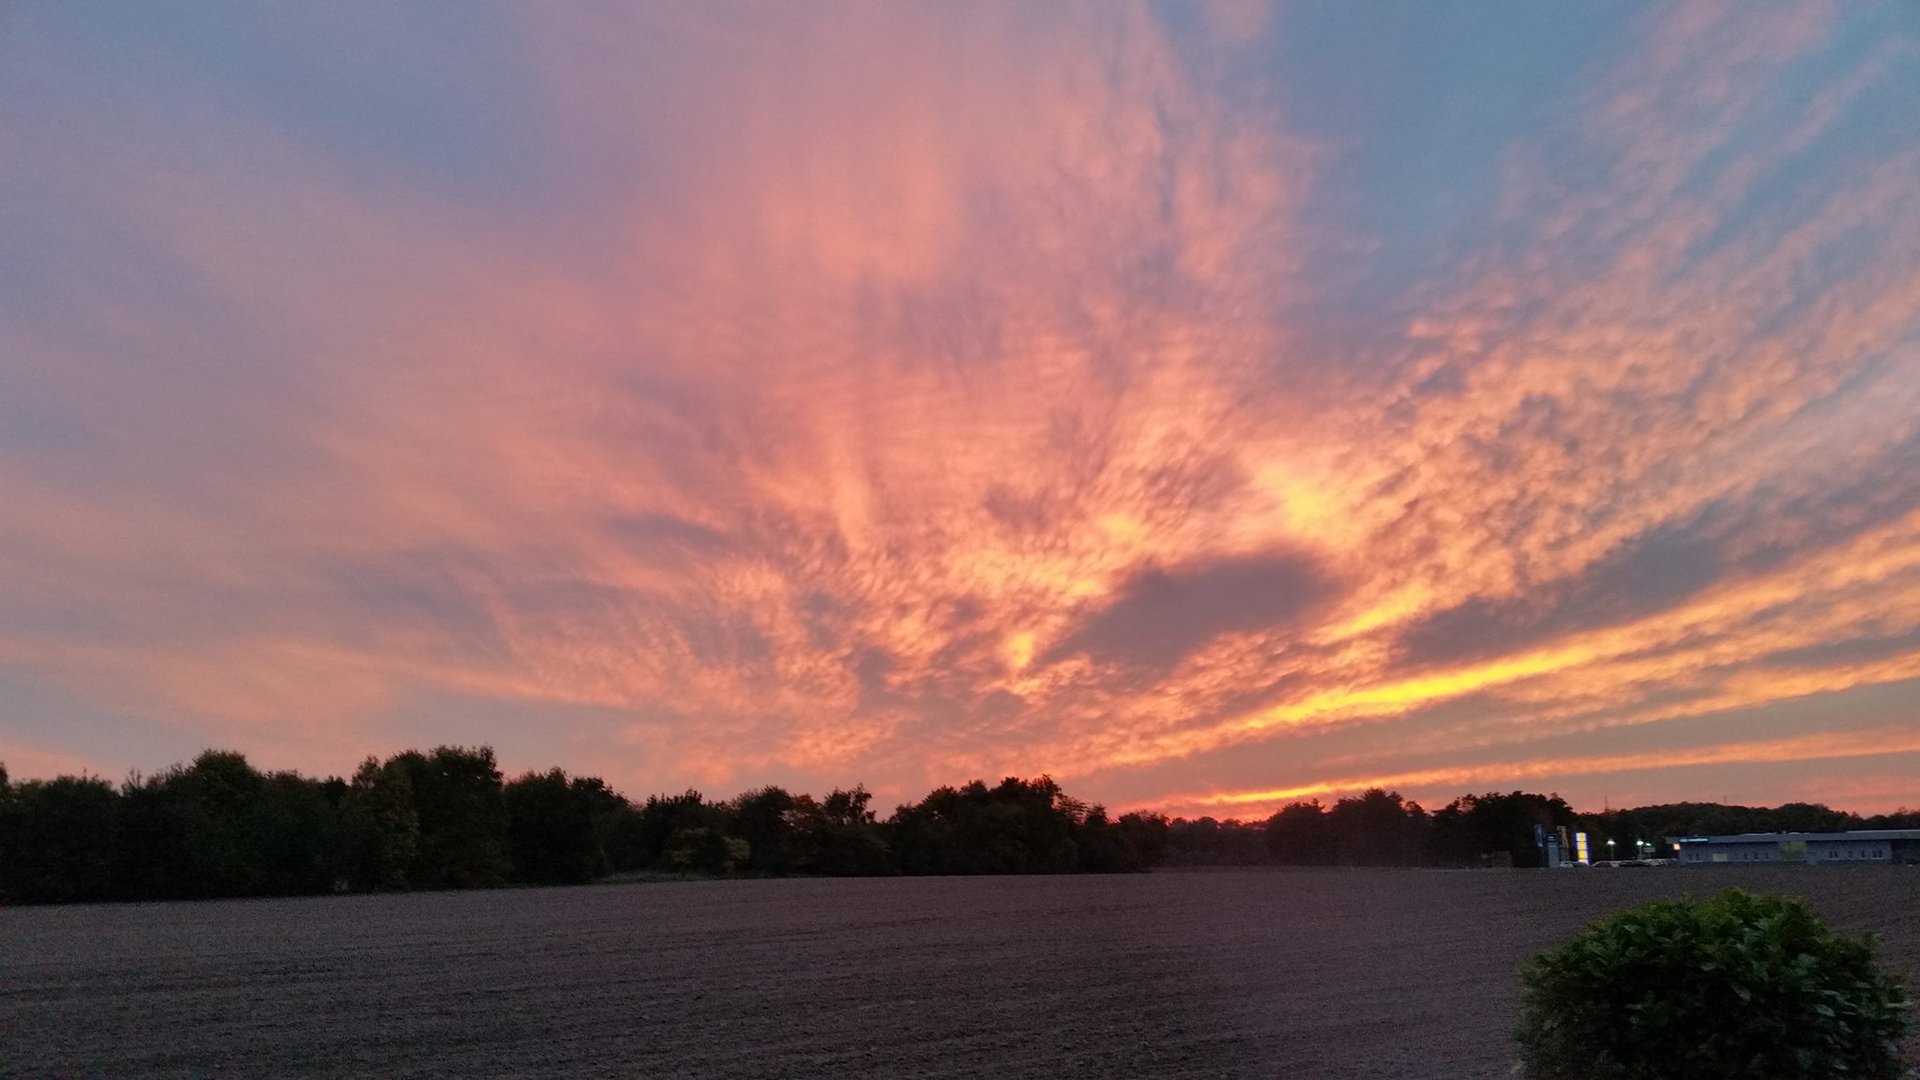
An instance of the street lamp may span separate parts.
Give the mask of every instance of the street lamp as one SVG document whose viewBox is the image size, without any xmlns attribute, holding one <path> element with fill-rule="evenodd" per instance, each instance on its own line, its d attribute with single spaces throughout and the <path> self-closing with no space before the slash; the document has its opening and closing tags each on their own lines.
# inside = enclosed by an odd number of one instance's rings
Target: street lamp
<svg viewBox="0 0 1920 1080">
<path fill-rule="evenodd" d="M 1610 838 L 1606 841 L 1609 851 L 1609 862 L 1617 861 L 1615 855 L 1615 840 Z"/>
</svg>

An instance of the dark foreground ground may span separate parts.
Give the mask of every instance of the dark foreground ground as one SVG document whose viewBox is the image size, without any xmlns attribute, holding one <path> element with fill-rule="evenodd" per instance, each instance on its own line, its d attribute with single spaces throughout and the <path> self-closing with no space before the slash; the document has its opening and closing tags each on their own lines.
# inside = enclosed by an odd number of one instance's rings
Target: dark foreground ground
<svg viewBox="0 0 1920 1080">
<path fill-rule="evenodd" d="M 1565 872 L 1271 871 L 1166 873 L 1134 877 L 746 881 L 271 901 L 0 910 L 0 1072 L 10 1076 L 363 1076 L 902 1077 L 1031 1076 L 1494 1077 L 1508 1075 L 1517 964 L 1601 913 L 1651 897 L 1740 886 L 1807 895 L 1838 925 L 1881 932 L 1883 958 L 1913 979 L 1920 974 L 1920 870 L 1893 867 Z"/>
</svg>

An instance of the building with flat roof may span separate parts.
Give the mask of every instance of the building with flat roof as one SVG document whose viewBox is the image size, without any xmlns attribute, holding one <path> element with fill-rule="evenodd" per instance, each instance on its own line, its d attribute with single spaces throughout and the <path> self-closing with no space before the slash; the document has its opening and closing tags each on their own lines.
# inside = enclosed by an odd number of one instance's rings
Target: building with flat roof
<svg viewBox="0 0 1920 1080">
<path fill-rule="evenodd" d="M 1780 863 L 1803 863 L 1836 865 L 1867 862 L 1895 862 L 1920 863 L 1920 828 L 1819 833 L 1758 833 L 1712 836 L 1685 836 L 1667 838 L 1678 850 L 1677 861 L 1682 865 Z"/>
</svg>

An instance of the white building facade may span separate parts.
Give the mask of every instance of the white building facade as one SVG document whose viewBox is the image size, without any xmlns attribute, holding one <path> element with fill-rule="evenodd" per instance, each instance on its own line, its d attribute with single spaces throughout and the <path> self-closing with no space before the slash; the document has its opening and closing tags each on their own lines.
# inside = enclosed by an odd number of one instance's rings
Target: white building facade
<svg viewBox="0 0 1920 1080">
<path fill-rule="evenodd" d="M 1677 861 L 1682 865 L 1781 863 L 1829 865 L 1900 862 L 1920 862 L 1920 829 L 1904 830 L 1866 830 L 1830 833 L 1763 833 L 1716 836 L 1684 836 L 1667 838 L 1678 850 Z"/>
</svg>

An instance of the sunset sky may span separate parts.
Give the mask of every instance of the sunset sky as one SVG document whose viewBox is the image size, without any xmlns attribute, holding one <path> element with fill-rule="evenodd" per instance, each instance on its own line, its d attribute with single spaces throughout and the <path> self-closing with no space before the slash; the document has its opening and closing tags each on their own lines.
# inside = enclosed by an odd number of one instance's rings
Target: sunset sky
<svg viewBox="0 0 1920 1080">
<path fill-rule="evenodd" d="M 1557 790 L 1580 808 L 1675 800 L 1818 801 L 1869 812 L 1920 801 L 1920 5 L 1155 4 L 169 3 L 20 0 L 0 6 L 0 755 L 15 777 L 160 768 L 211 745 L 243 749 L 259 766 L 345 774 L 368 752 L 489 742 L 510 771 L 559 763 L 630 793 L 868 784 L 888 807 L 941 783 L 1047 772 L 1085 800 L 1240 818 L 1381 783 L 1433 807 L 1469 789 Z"/>
</svg>

